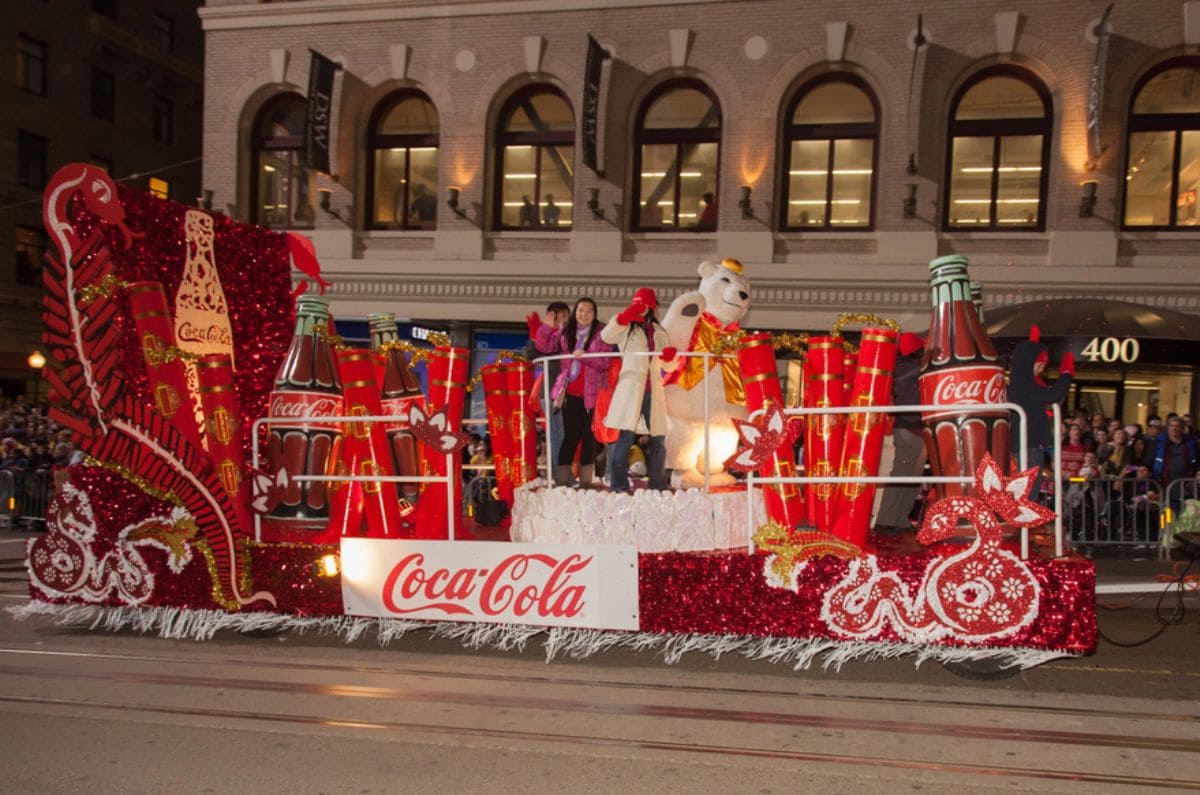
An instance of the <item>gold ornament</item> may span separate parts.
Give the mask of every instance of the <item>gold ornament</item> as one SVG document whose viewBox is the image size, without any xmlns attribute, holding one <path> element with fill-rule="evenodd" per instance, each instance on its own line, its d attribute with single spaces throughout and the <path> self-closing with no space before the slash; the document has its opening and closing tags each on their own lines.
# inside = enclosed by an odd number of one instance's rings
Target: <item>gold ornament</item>
<svg viewBox="0 0 1200 795">
<path fill-rule="evenodd" d="M 122 280 L 114 274 L 107 274 L 98 281 L 80 288 L 79 297 L 81 302 L 87 303 L 99 297 L 109 298 L 118 291 L 128 287 L 129 283 Z"/>
<path fill-rule="evenodd" d="M 752 539 L 756 547 L 775 556 L 770 565 L 772 570 L 786 587 L 790 588 L 792 584 L 792 572 L 796 565 L 816 557 L 830 555 L 847 561 L 860 556 L 862 549 L 831 534 L 817 531 L 791 532 L 771 519 L 756 531 Z"/>
</svg>

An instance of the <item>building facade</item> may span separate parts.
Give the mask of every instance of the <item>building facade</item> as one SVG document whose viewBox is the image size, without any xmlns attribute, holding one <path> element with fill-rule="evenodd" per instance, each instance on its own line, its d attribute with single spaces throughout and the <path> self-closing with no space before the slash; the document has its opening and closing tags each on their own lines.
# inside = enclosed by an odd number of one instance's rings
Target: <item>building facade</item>
<svg viewBox="0 0 1200 795">
<path fill-rule="evenodd" d="M 42 261 L 48 242 L 42 224 L 42 192 L 48 180 L 63 164 L 88 161 L 103 168 L 119 182 L 191 203 L 200 191 L 200 122 L 202 109 L 203 39 L 196 11 L 200 0 L 64 0 L 6 4 L 0 37 L 4 54 L 0 59 L 0 103 L 8 110 L 0 121 L 0 250 L 12 252 L 0 267 L 0 389 L 11 398 L 34 385 L 26 358 L 41 344 Z"/>
<path fill-rule="evenodd" d="M 217 207 L 242 220 L 305 231 L 316 243 L 340 320 L 382 311 L 457 333 L 511 329 L 529 310 L 591 294 L 607 317 L 640 285 L 654 286 L 665 300 L 694 286 L 700 260 L 735 256 L 755 288 L 748 328 L 823 331 L 844 311 L 875 313 L 918 331 L 928 327 L 928 262 L 939 255 L 965 254 L 991 308 L 1029 302 L 1114 298 L 1200 317 L 1197 193 L 1200 176 L 1200 2 L 1152 1 L 1111 10 L 1090 2 L 878 2 L 850 6 L 825 0 L 798 5 L 788 0 L 602 0 L 277 2 L 209 0 L 200 13 L 205 33 L 204 176 Z M 311 48 L 341 64 L 330 102 L 330 173 L 310 170 L 302 153 Z M 1098 355 L 1084 365 L 1115 382 L 1153 380 L 1164 410 L 1190 409 L 1196 377 L 1190 360 L 1155 366 L 1156 374 Z M 589 36 L 605 51 L 597 92 L 589 88 Z"/>
</svg>

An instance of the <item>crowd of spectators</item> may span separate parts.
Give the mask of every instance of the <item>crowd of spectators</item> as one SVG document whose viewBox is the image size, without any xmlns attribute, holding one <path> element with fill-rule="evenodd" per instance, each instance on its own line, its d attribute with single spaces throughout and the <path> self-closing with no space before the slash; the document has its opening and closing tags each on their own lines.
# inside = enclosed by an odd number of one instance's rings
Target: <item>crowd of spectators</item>
<svg viewBox="0 0 1200 795">
<path fill-rule="evenodd" d="M 77 463 L 80 454 L 70 440 L 71 432 L 60 427 L 47 417 L 45 404 L 32 405 L 24 395 L 13 398 L 0 396 L 0 470 L 15 472 L 31 472 L 48 471 L 55 467 Z"/>
<path fill-rule="evenodd" d="M 1126 527 L 1156 528 L 1169 484 L 1183 480 L 1186 486 L 1169 492 L 1170 509 L 1178 513 L 1183 499 L 1195 497 L 1200 479 L 1200 440 L 1190 414 L 1168 414 L 1165 422 L 1157 415 L 1147 416 L 1145 428 L 1139 424 L 1122 424 L 1119 420 L 1078 412 L 1074 417 L 1065 421 L 1060 434 L 1063 475 L 1067 487 L 1065 502 L 1069 521 L 1085 527 L 1120 514 Z"/>
</svg>

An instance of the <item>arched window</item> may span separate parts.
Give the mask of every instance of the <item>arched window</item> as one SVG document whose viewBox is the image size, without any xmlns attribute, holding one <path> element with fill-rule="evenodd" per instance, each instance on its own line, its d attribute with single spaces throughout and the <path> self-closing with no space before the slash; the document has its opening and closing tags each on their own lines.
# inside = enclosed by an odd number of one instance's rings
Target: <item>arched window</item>
<svg viewBox="0 0 1200 795">
<path fill-rule="evenodd" d="M 437 111 L 426 96 L 415 91 L 408 90 L 389 95 L 374 112 L 369 125 L 367 171 L 368 226 L 378 229 L 435 229 L 438 200 L 438 141 L 439 125 Z"/>
<path fill-rule="evenodd" d="M 1197 195 L 1200 188 L 1200 59 L 1189 57 L 1164 62 L 1142 78 L 1135 89 L 1130 109 L 1125 186 L 1124 226 L 1130 228 L 1191 228 L 1197 226 Z"/>
<path fill-rule="evenodd" d="M 854 75 L 831 74 L 813 79 L 798 92 L 789 109 L 784 160 L 785 171 L 782 224 L 784 228 L 806 230 L 823 229 L 870 228 L 872 224 L 876 150 L 879 127 L 878 103 L 864 82 Z"/>
<path fill-rule="evenodd" d="M 304 228 L 313 226 L 315 211 L 312 201 L 313 191 L 313 175 L 302 162 L 305 113 L 305 100 L 297 94 L 289 93 L 275 98 L 262 108 L 254 125 L 252 142 L 253 172 L 250 197 L 254 223 L 273 228 Z"/>
<path fill-rule="evenodd" d="M 1017 67 L 1005 65 L 983 70 L 960 88 L 951 105 L 945 220 L 947 228 L 972 230 L 1043 229 L 1051 133 L 1052 112 L 1048 92 L 1033 75 Z"/>
<path fill-rule="evenodd" d="M 551 86 L 540 84 L 526 87 L 509 99 L 500 113 L 497 135 L 496 180 L 499 198 L 495 211 L 495 224 L 498 229 L 567 230 L 572 228 L 573 210 L 575 121 L 572 107 L 563 93 Z"/>
<path fill-rule="evenodd" d="M 691 79 L 677 79 L 663 83 L 645 101 L 639 111 L 635 131 L 635 163 L 634 202 L 638 210 L 632 226 L 639 231 L 710 230 L 716 227 L 717 212 L 721 112 L 715 96 L 705 84 Z"/>
</svg>

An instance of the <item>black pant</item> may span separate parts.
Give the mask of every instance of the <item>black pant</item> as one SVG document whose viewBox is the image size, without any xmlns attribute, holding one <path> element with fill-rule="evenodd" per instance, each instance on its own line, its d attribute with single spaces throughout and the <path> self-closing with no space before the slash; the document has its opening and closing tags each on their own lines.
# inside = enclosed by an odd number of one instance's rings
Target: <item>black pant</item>
<svg viewBox="0 0 1200 795">
<path fill-rule="evenodd" d="M 592 411 L 586 408 L 582 397 L 567 394 L 562 409 L 564 432 L 562 444 L 559 449 L 558 465 L 568 465 L 572 463 L 576 446 L 582 443 L 579 462 L 581 466 L 594 465 L 596 442 L 592 430 Z"/>
</svg>

